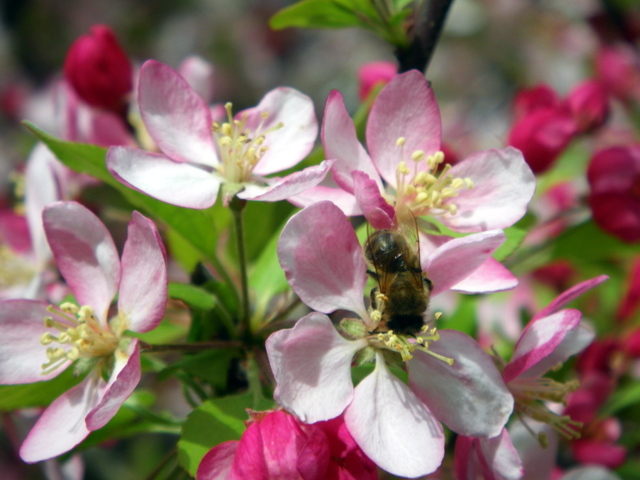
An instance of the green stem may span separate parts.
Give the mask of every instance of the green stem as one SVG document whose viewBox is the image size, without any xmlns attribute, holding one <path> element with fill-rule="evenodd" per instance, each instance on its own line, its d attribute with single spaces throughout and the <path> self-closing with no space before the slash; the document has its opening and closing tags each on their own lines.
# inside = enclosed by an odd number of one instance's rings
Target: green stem
<svg viewBox="0 0 640 480">
<path fill-rule="evenodd" d="M 249 320 L 250 314 L 248 280 L 246 251 L 244 237 L 243 218 L 242 213 L 246 205 L 246 201 L 234 197 L 230 204 L 230 208 L 233 215 L 237 246 L 240 272 L 241 288 L 241 313 L 239 317 L 238 332 L 238 337 L 243 338 L 248 332 Z"/>
</svg>

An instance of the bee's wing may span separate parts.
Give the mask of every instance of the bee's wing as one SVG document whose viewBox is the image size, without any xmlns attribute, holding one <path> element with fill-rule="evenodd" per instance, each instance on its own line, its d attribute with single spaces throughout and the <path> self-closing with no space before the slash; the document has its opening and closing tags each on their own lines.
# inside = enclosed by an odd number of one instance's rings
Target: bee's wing
<svg viewBox="0 0 640 480">
<path fill-rule="evenodd" d="M 421 273 L 420 248 L 419 235 L 417 221 L 413 213 L 410 208 L 403 204 L 401 204 L 396 206 L 396 222 L 398 231 L 402 234 L 405 239 L 407 246 L 410 250 L 407 254 L 407 264 L 412 272 L 417 268 Z"/>
</svg>

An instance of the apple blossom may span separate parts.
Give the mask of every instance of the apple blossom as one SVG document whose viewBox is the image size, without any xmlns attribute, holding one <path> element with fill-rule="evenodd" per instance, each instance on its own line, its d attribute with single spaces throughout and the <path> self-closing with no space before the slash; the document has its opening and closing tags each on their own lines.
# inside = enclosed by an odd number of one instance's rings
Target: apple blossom
<svg viewBox="0 0 640 480">
<path fill-rule="evenodd" d="M 139 77 L 138 100 L 141 116 L 150 136 L 163 154 L 149 152 L 127 147 L 111 147 L 107 155 L 107 167 L 117 179 L 129 186 L 165 202 L 189 208 L 207 208 L 214 204 L 221 186 L 225 206 L 235 196 L 244 200 L 278 201 L 299 193 L 319 183 L 327 173 L 330 163 L 313 166 L 279 179 L 265 176 L 294 166 L 310 152 L 317 134 L 317 126 L 312 100 L 294 89 L 282 87 L 268 92 L 258 105 L 233 116 L 231 103 L 225 106 L 229 121 L 221 124 L 213 122 L 210 109 L 179 74 L 165 64 L 150 60 L 142 66 Z"/>
<path fill-rule="evenodd" d="M 600 276 L 581 283 L 562 293 L 546 307 L 536 314 L 525 328 L 517 342 L 510 362 L 503 367 L 503 378 L 515 401 L 514 410 L 523 422 L 529 419 L 549 426 L 555 432 L 567 438 L 578 437 L 581 424 L 567 415 L 560 415 L 547 406 L 545 402 L 564 403 L 569 392 L 575 391 L 578 385 L 575 380 L 563 384 L 543 376 L 546 372 L 582 350 L 593 340 L 595 334 L 580 324 L 581 316 L 579 311 L 572 309 L 562 309 L 565 305 L 586 291 L 605 281 L 608 277 Z M 469 438 L 465 436 L 458 437 L 455 455 L 457 473 L 459 480 L 476 479 L 476 472 L 485 471 L 485 478 L 505 479 L 520 479 L 525 470 L 506 430 L 494 438 Z M 543 447 L 549 442 L 548 434 L 541 434 L 538 440 Z"/>
<path fill-rule="evenodd" d="M 156 327 L 163 317 L 167 295 L 166 255 L 155 224 L 135 211 L 128 227 L 128 236 L 120 261 L 117 250 L 106 228 L 94 214 L 76 202 L 57 202 L 45 207 L 43 214 L 44 229 L 56 262 L 80 306 L 68 302 L 58 306 L 31 300 L 7 300 L 0 303 L 0 384 L 23 384 L 46 380 L 54 377 L 73 363 L 76 375 L 86 375 L 81 383 L 62 395 L 46 409 L 23 443 L 19 454 L 26 462 L 37 462 L 65 453 L 81 442 L 92 431 L 101 428 L 114 416 L 141 378 L 139 340 L 125 336 L 125 331 L 146 332 Z M 118 313 L 110 315 L 110 304 L 118 291 Z"/>
<path fill-rule="evenodd" d="M 415 341 L 389 331 L 377 331 L 380 316 L 364 307 L 364 293 L 367 281 L 367 269 L 360 244 L 346 216 L 332 202 L 317 202 L 293 216 L 283 230 L 278 247 L 279 259 L 291 286 L 304 303 L 319 312 L 328 313 L 341 309 L 355 313 L 359 318 L 346 319 L 341 324 L 348 339 L 339 333 L 326 315 L 314 312 L 299 320 L 292 329 L 277 331 L 266 340 L 267 351 L 277 384 L 274 396 L 279 403 L 308 423 L 331 419 L 344 412 L 347 427 L 364 453 L 382 468 L 396 475 L 414 477 L 433 472 L 440 464 L 444 451 L 444 435 L 438 419 L 460 434 L 494 437 L 500 432 L 512 410 L 512 399 L 492 361 L 471 338 L 460 332 L 425 327 Z M 422 266 L 433 283 L 433 296 L 449 289 L 485 261 L 504 239 L 502 231 L 490 231 L 456 239 L 421 259 Z M 349 370 L 355 355 L 359 362 L 375 360 L 375 370 L 354 388 Z M 387 362 L 400 364 L 408 359 L 409 387 L 401 381 L 388 369 Z"/>
<path fill-rule="evenodd" d="M 331 169 L 333 178 L 340 189 L 314 191 L 319 199 L 335 199 L 347 214 L 353 208 L 377 228 L 388 228 L 394 223 L 394 207 L 405 204 L 417 218 L 426 215 L 437 216 L 447 227 L 460 232 L 474 232 L 505 228 L 512 225 L 523 216 L 535 190 L 535 179 L 520 153 L 512 148 L 479 152 L 453 166 L 446 164 L 441 148 L 441 122 L 439 109 L 432 90 L 423 75 L 418 70 L 396 75 L 383 89 L 373 103 L 366 130 L 368 153 L 358 141 L 354 125 L 346 110 L 341 94 L 334 90 L 327 99 L 322 128 L 322 139 L 326 157 L 335 161 Z M 305 197 L 293 198 L 300 204 L 309 204 L 311 192 L 306 192 Z M 341 190 L 353 196 L 350 204 L 344 201 Z"/>
</svg>

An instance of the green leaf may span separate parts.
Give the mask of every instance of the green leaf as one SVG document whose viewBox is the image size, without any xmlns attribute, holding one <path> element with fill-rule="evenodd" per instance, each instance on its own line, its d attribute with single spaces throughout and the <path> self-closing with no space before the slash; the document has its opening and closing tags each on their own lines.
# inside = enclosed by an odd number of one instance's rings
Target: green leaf
<svg viewBox="0 0 640 480">
<path fill-rule="evenodd" d="M 232 349 L 220 349 L 207 351 L 191 355 L 186 355 L 180 360 L 173 363 L 159 374 L 159 380 L 162 380 L 173 374 L 178 370 L 182 370 L 188 373 L 193 377 L 207 381 L 218 389 L 222 390 L 226 388 L 228 376 L 229 366 L 232 359 L 237 356 L 237 352 Z"/>
<path fill-rule="evenodd" d="M 493 252 L 493 258 L 501 262 L 504 260 L 517 250 L 528 233 L 526 230 L 513 226 L 514 227 L 509 227 L 503 230 L 506 236 L 505 242 L 497 249 Z"/>
<path fill-rule="evenodd" d="M 244 394 L 215 399 L 202 403 L 199 407 L 190 413 L 183 427 L 182 435 L 178 445 L 178 458 L 180 465 L 195 477 L 199 464 L 206 453 L 213 447 L 221 443 L 231 440 L 238 440 L 246 428 L 244 422 L 249 418 L 246 412 L 247 408 L 255 410 L 267 410 L 273 407 L 273 403 L 264 399 L 256 401 L 253 394 Z"/>
<path fill-rule="evenodd" d="M 307 28 L 340 28 L 360 26 L 368 29 L 368 25 L 352 10 L 331 0 L 304 0 L 283 9 L 271 17 L 269 24 L 272 29 L 279 30 L 292 27 Z"/>
<path fill-rule="evenodd" d="M 634 382 L 616 390 L 600 413 L 604 416 L 610 416 L 623 409 L 632 405 L 640 404 L 640 383 Z"/>
<path fill-rule="evenodd" d="M 56 377 L 47 381 L 21 385 L 4 385 L 0 386 L 0 411 L 11 411 L 22 408 L 33 407 L 46 406 L 62 394 L 78 384 L 83 379 L 75 377 L 73 372 L 74 368 L 70 367 Z"/>
<path fill-rule="evenodd" d="M 38 139 L 45 143 L 61 162 L 76 172 L 87 174 L 102 181 L 116 190 L 121 194 L 133 205 L 143 211 L 145 215 L 150 216 L 163 222 L 174 230 L 198 250 L 203 257 L 212 261 L 216 261 L 214 247 L 217 241 L 217 235 L 211 209 L 203 210 L 189 209 L 168 204 L 160 201 L 129 188 L 115 179 L 108 171 L 105 163 L 106 149 L 93 145 L 62 141 L 42 131 L 29 122 L 24 122 L 25 126 L 31 130 Z"/>
<path fill-rule="evenodd" d="M 209 310 L 214 308 L 217 302 L 216 297 L 202 288 L 190 284 L 170 283 L 168 286 L 168 294 L 169 298 L 180 300 L 187 304 L 191 308 L 197 308 L 203 310 Z"/>
</svg>

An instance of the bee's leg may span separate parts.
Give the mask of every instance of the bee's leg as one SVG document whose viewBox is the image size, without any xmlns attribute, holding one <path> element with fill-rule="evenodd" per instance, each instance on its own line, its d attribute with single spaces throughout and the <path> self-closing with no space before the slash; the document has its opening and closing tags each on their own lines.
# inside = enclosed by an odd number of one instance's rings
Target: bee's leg
<svg viewBox="0 0 640 480">
<path fill-rule="evenodd" d="M 367 273 L 372 279 L 377 280 L 379 279 L 379 275 L 375 272 L 367 269 L 366 273 Z"/>
<path fill-rule="evenodd" d="M 371 290 L 370 294 L 370 298 L 371 304 L 372 309 L 377 310 L 378 308 L 379 287 L 375 287 Z"/>
</svg>

